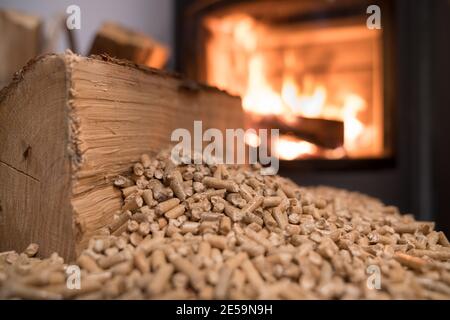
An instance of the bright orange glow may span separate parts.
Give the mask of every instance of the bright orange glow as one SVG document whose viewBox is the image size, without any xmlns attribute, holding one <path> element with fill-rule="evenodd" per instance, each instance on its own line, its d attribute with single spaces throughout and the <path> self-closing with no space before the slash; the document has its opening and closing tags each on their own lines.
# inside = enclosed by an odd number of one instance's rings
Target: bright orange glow
<svg viewBox="0 0 450 320">
<path fill-rule="evenodd" d="M 305 157 L 323 157 L 331 159 L 379 155 L 382 153 L 382 116 L 381 105 L 373 102 L 381 87 L 377 70 L 379 61 L 375 59 L 378 38 L 361 26 L 334 27 L 327 29 L 283 29 L 264 24 L 244 15 L 230 15 L 230 16 L 210 18 L 204 22 L 211 34 L 207 44 L 207 78 L 209 83 L 241 96 L 244 110 L 260 117 L 266 115 L 277 116 L 287 122 L 296 117 L 318 118 L 342 121 L 344 125 L 344 146 L 333 150 L 325 149 L 292 136 L 281 136 L 274 151 L 283 159 L 290 160 Z M 345 43 L 353 41 L 367 52 L 348 51 L 346 46 L 338 48 L 339 39 Z M 261 143 L 257 134 L 251 134 L 245 137 L 248 144 L 255 147 Z"/>
<path fill-rule="evenodd" d="M 314 118 L 321 117 L 322 115 L 326 100 L 327 93 L 325 88 L 323 86 L 319 85 L 316 87 L 311 95 L 303 94 L 300 93 L 299 88 L 295 82 L 291 77 L 285 77 L 283 80 L 281 95 L 284 103 L 288 106 L 290 110 L 293 114 L 308 117 Z"/>
<path fill-rule="evenodd" d="M 279 158 L 287 160 L 293 160 L 302 156 L 309 155 L 313 155 L 317 152 L 317 148 L 315 145 L 305 141 L 301 141 L 295 140 L 281 136 L 275 146 L 275 153 Z"/>
<path fill-rule="evenodd" d="M 277 93 L 270 85 L 267 78 L 264 75 L 264 66 L 259 55 L 255 55 L 250 61 L 249 65 L 248 84 L 247 90 L 243 96 L 243 106 L 246 111 L 261 115 L 283 115 L 287 120 L 292 116 L 301 116 L 313 118 L 320 118 L 340 120 L 344 122 L 344 149 L 350 151 L 358 149 L 358 140 L 365 131 L 364 125 L 358 118 L 358 114 L 366 108 L 366 102 L 359 96 L 352 93 L 346 95 L 341 106 L 337 107 L 327 105 L 327 91 L 324 85 L 319 84 L 314 87 L 311 94 L 301 93 L 299 85 L 295 83 L 292 77 L 284 77 L 282 83 L 281 94 Z M 290 160 L 307 155 L 311 155 L 317 152 L 317 147 L 310 143 L 298 140 L 294 141 L 281 137 L 276 152 L 283 159 Z M 341 156 L 345 156 L 345 153 L 340 152 Z"/>
<path fill-rule="evenodd" d="M 249 60 L 248 86 L 247 92 L 242 98 L 243 106 L 245 110 L 251 112 L 262 115 L 270 115 L 268 114 L 281 115 L 283 112 L 283 102 L 279 94 L 271 88 L 263 73 L 263 61 L 260 56 L 256 55 Z"/>
<path fill-rule="evenodd" d="M 245 139 L 245 143 L 250 146 L 256 148 L 261 144 L 261 140 L 259 136 L 254 132 L 249 132 L 247 131 L 244 138 Z"/>
<path fill-rule="evenodd" d="M 360 111 L 364 110 L 366 104 L 364 100 L 360 97 L 356 95 L 352 94 L 347 96 L 346 96 L 344 104 L 342 108 L 342 119 L 344 122 L 344 146 L 350 149 L 357 147 L 357 141 L 358 139 L 364 131 L 364 124 L 358 120 L 357 116 Z"/>
</svg>

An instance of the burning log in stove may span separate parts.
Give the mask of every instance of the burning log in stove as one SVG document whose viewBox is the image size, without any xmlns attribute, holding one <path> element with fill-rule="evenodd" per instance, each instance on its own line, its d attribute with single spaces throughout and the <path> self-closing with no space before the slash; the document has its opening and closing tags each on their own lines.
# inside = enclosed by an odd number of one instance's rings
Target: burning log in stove
<svg viewBox="0 0 450 320">
<path fill-rule="evenodd" d="M 285 118 L 277 116 L 266 116 L 251 120 L 253 124 L 259 128 L 272 129 L 279 129 L 281 134 L 292 134 L 301 139 L 312 143 L 320 147 L 330 149 L 334 149 L 343 146 L 344 142 L 344 123 L 341 121 L 316 118 L 309 118 L 298 116 L 294 116 L 289 118 Z"/>
</svg>

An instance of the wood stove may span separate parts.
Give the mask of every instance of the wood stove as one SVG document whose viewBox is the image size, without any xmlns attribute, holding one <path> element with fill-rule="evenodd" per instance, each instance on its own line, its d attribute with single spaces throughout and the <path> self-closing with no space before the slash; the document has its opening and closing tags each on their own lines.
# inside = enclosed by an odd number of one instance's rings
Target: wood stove
<svg viewBox="0 0 450 320">
<path fill-rule="evenodd" d="M 247 115 L 247 126 L 254 128 L 267 127 L 280 128 L 281 137 L 275 149 L 285 167 L 293 165 L 310 168 L 367 168 L 392 166 L 394 162 L 394 146 L 392 93 L 395 92 L 392 68 L 393 58 L 392 33 L 384 30 L 391 28 L 389 18 L 392 10 L 387 3 L 381 4 L 383 29 L 370 29 L 366 26 L 368 1 L 321 1 L 259 0 L 255 1 L 183 1 L 178 3 L 177 58 L 177 69 L 192 78 L 218 87 L 242 98 L 242 105 Z M 303 134 L 306 127 L 309 134 Z"/>
</svg>

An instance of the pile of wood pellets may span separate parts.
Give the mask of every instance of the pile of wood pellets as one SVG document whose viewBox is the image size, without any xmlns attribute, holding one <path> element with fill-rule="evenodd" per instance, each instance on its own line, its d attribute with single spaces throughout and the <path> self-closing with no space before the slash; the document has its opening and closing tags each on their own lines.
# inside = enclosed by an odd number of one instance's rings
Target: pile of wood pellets
<svg viewBox="0 0 450 320">
<path fill-rule="evenodd" d="M 396 207 L 386 206 L 378 200 L 359 193 L 327 187 L 300 187 L 289 180 L 278 176 L 262 176 L 258 166 L 234 166 L 203 164 L 174 165 L 165 152 L 152 158 L 144 154 L 139 162 L 130 167 L 130 172 L 116 178 L 113 183 L 123 193 L 124 203 L 122 211 L 116 213 L 112 224 L 100 230 L 73 264 L 80 267 L 81 275 L 78 288 L 71 288 L 69 284 L 68 265 L 55 253 L 45 259 L 37 258 L 38 246 L 32 243 L 23 253 L 5 252 L 0 254 L 0 298 L 49 299 L 450 299 L 450 244 L 444 233 L 435 231 L 433 222 L 418 222 L 410 215 L 401 215 Z"/>
</svg>

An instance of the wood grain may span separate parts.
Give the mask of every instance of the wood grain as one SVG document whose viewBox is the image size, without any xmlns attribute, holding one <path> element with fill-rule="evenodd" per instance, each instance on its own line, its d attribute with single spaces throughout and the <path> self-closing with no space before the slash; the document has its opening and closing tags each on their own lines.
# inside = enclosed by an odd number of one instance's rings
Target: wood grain
<svg viewBox="0 0 450 320">
<path fill-rule="evenodd" d="M 68 245 L 73 239 L 72 226 L 70 212 L 70 171 L 66 143 L 68 137 L 66 99 L 66 68 L 63 58 L 48 57 L 28 66 L 19 81 L 11 85 L 9 89 L 2 91 L 0 106 L 0 175 L 2 183 L 0 185 L 0 200 L 2 207 L 3 222 L 0 227 L 0 245 L 2 249 L 11 248 L 22 250 L 32 241 L 38 241 L 46 253 L 52 253 L 44 248 L 60 251 L 62 255 L 68 256 L 70 252 Z"/>
<path fill-rule="evenodd" d="M 186 86 L 184 80 L 152 69 L 112 59 L 80 57 L 72 54 L 45 56 L 28 66 L 19 80 L 0 93 L 0 176 L 6 183 L 0 185 L 0 202 L 2 209 L 0 223 L 0 249 L 22 249 L 30 241 L 39 242 L 43 255 L 57 251 L 70 260 L 87 243 L 88 239 L 100 228 L 110 222 L 115 211 L 120 209 L 122 203 L 120 193 L 112 187 L 111 180 L 117 174 L 126 172 L 133 161 L 137 161 L 143 152 L 152 153 L 169 146 L 171 132 L 177 128 L 185 128 L 192 131 L 194 120 L 203 120 L 204 129 L 212 127 L 222 130 L 243 127 L 243 113 L 238 99 L 216 89 L 200 85 Z"/>
</svg>

